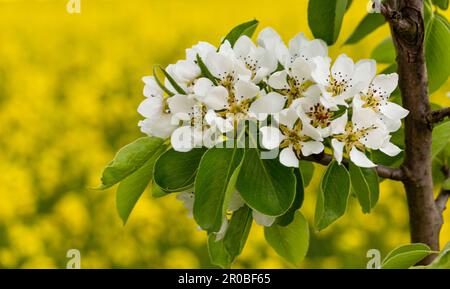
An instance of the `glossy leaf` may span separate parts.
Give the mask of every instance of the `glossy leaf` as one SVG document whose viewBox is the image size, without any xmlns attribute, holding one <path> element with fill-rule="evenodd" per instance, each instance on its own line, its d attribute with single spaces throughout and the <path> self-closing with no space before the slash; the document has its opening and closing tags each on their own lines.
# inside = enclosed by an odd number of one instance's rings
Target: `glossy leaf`
<svg viewBox="0 0 450 289">
<path fill-rule="evenodd" d="M 143 166 L 146 161 L 151 158 L 154 154 L 163 144 L 163 140 L 155 137 L 143 137 L 125 146 L 119 150 L 114 158 L 104 170 L 101 179 L 101 184 L 98 189 L 106 189 L 116 184 Z"/>
<path fill-rule="evenodd" d="M 261 159 L 258 149 L 248 149 L 245 154 L 244 161 L 239 175 L 237 181 L 236 186 L 242 197 L 249 206 L 264 214 L 272 216 L 279 216 L 286 212 L 291 206 L 295 198 L 296 186 L 296 180 L 292 169 L 282 165 L 278 159 Z"/>
<path fill-rule="evenodd" d="M 315 216 L 315 226 L 317 230 L 321 230 L 325 228 L 344 214 L 346 210 L 350 189 L 350 179 L 349 174 L 344 165 L 339 165 L 336 161 L 332 161 L 329 165 L 322 178 L 317 198 Z"/>
<path fill-rule="evenodd" d="M 236 42 L 241 36 L 245 35 L 251 38 L 257 27 L 259 23 L 256 19 L 241 24 L 233 28 L 226 36 L 222 42 L 222 43 L 228 40 L 230 43 L 232 47 L 233 47 Z"/>
<path fill-rule="evenodd" d="M 281 216 L 277 218 L 277 224 L 282 226 L 286 226 L 288 225 L 293 221 L 296 211 L 300 209 L 303 203 L 304 199 L 304 193 L 303 176 L 302 178 L 303 172 L 299 169 L 294 169 L 294 173 L 296 177 L 297 182 L 296 183 L 296 193 L 294 201 L 292 205 L 286 213 Z"/>
<path fill-rule="evenodd" d="M 381 26 L 386 23 L 386 22 L 383 16 L 379 13 L 372 13 L 366 15 L 356 27 L 355 29 L 349 37 L 345 42 L 344 44 L 354 44 L 358 42 L 367 36 Z"/>
<path fill-rule="evenodd" d="M 441 251 L 435 259 L 427 268 L 434 269 L 450 269 L 450 242 L 448 242 Z"/>
<path fill-rule="evenodd" d="M 349 165 L 349 170 L 352 188 L 357 197 L 362 209 L 363 213 L 370 213 L 371 210 L 375 205 L 378 200 L 379 194 L 379 182 L 377 173 L 374 168 L 365 168 L 359 167 L 354 164 L 351 161 Z"/>
<path fill-rule="evenodd" d="M 441 87 L 447 80 L 450 73 L 450 55 L 448 52 L 448 47 L 450 47 L 450 31 L 448 27 L 441 17 L 433 16 L 429 22 L 425 34 L 425 53 L 427 68 L 429 83 L 429 92 L 432 93 Z"/>
<path fill-rule="evenodd" d="M 389 38 L 384 39 L 381 43 L 376 46 L 372 52 L 371 57 L 373 59 L 380 63 L 391 63 L 395 62 L 396 54 L 394 45 L 391 37 L 387 37 Z"/>
<path fill-rule="evenodd" d="M 308 23 L 313 35 L 317 38 L 323 39 L 329 46 L 335 43 L 339 35 L 342 24 L 343 17 L 347 7 L 347 0 L 310 0 L 308 6 Z"/>
<path fill-rule="evenodd" d="M 234 212 L 229 223 L 227 231 L 223 239 L 224 245 L 227 251 L 233 259 L 239 255 L 242 251 L 244 247 L 248 237 L 252 224 L 252 210 L 248 206 L 244 206 Z"/>
<path fill-rule="evenodd" d="M 170 192 L 177 192 L 185 190 L 193 186 L 200 160 L 206 150 L 202 148 L 197 148 L 187 152 L 178 152 L 172 149 L 169 150 L 159 157 L 155 164 L 154 173 L 154 180 L 157 185 L 164 190 Z"/>
<path fill-rule="evenodd" d="M 213 234 L 209 234 L 208 239 L 208 251 L 211 262 L 211 263 L 221 267 L 222 268 L 226 269 L 230 268 L 232 262 L 234 261 L 226 249 L 224 245 L 223 240 L 216 240 L 216 235 L 212 233 Z"/>
<path fill-rule="evenodd" d="M 235 184 L 244 155 L 244 149 L 218 148 L 213 147 L 205 153 L 200 162 L 198 172 L 195 181 L 195 199 L 193 212 L 195 220 L 202 228 L 210 233 L 219 231 L 226 212 L 231 195 L 235 189 Z"/>
<path fill-rule="evenodd" d="M 312 162 L 308 161 L 300 160 L 299 162 L 299 166 L 302 176 L 303 184 L 305 188 L 309 185 L 312 179 L 314 172 L 314 165 Z"/>
<path fill-rule="evenodd" d="M 435 159 L 442 150 L 449 144 L 450 140 L 450 121 L 447 121 L 434 127 L 432 134 L 432 158 Z"/>
<path fill-rule="evenodd" d="M 302 262 L 308 250 L 309 244 L 309 231 L 308 222 L 298 210 L 295 214 L 294 220 L 287 226 L 282 226 L 275 224 L 269 227 L 265 227 L 264 230 L 265 239 L 274 250 L 287 261 L 297 266 Z"/>
<path fill-rule="evenodd" d="M 449 0 L 432 0 L 433 4 L 437 5 L 440 8 L 444 10 L 448 10 Z"/>
<path fill-rule="evenodd" d="M 136 203 L 152 179 L 154 163 L 161 153 L 163 153 L 167 146 L 162 146 L 155 152 L 151 158 L 147 160 L 143 166 L 120 182 L 116 194 L 116 207 L 121 218 L 124 224 L 127 222 L 128 218 Z"/>
<path fill-rule="evenodd" d="M 419 243 L 413 244 L 403 245 L 398 247 L 389 253 L 383 261 L 381 265 L 381 269 L 407 269 L 409 268 L 427 256 L 432 253 L 429 247 L 424 244 Z"/>
</svg>

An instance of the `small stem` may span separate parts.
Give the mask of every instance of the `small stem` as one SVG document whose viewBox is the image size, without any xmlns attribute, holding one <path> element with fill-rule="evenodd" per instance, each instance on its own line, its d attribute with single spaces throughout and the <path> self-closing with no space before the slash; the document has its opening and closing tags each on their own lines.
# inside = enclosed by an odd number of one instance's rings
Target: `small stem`
<svg viewBox="0 0 450 289">
<path fill-rule="evenodd" d="M 446 107 L 438 110 L 435 110 L 429 113 L 428 118 L 428 122 L 431 124 L 437 123 L 443 120 L 447 117 L 450 117 L 450 107 Z"/>
<path fill-rule="evenodd" d="M 381 165 L 379 165 L 375 168 L 379 177 L 400 181 L 403 180 L 403 171 L 399 168 L 394 168 Z M 321 154 L 312 155 L 308 156 L 301 156 L 302 159 L 310 161 L 321 164 L 326 166 L 327 165 L 332 161 L 333 157 L 330 155 L 325 153 L 321 153 Z M 348 166 L 348 161 L 347 159 L 343 159 L 342 163 L 346 166 Z"/>
</svg>

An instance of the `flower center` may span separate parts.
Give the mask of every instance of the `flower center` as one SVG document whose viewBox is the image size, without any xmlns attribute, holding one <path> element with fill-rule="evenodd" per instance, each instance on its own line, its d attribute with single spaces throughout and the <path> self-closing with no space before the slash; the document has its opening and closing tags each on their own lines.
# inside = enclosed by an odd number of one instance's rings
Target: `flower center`
<svg viewBox="0 0 450 289">
<path fill-rule="evenodd" d="M 346 152 L 349 153 L 352 148 L 355 147 L 364 152 L 365 151 L 365 147 L 363 143 L 362 144 L 361 139 L 366 139 L 367 141 L 367 136 L 369 131 L 375 128 L 376 127 L 372 126 L 367 128 L 354 128 L 351 122 L 348 122 L 345 129 L 345 133 L 335 136 L 336 139 L 344 143 L 344 147 Z"/>
<path fill-rule="evenodd" d="M 301 154 L 301 147 L 302 147 L 301 143 L 306 141 L 310 138 L 301 133 L 302 127 L 302 123 L 298 120 L 292 129 L 290 129 L 286 126 L 284 125 L 280 125 L 280 130 L 285 137 L 285 139 L 281 142 L 280 147 L 281 148 L 285 148 L 291 145 L 292 145 L 295 152 L 298 157 L 300 158 Z"/>
<path fill-rule="evenodd" d="M 330 121 L 334 114 L 333 112 L 326 108 L 322 105 L 322 104 L 318 103 L 313 106 L 311 106 L 309 110 L 306 114 L 311 120 L 310 119 L 310 124 L 314 127 L 319 127 L 324 128 L 329 126 L 330 125 Z"/>
<path fill-rule="evenodd" d="M 370 90 L 366 95 L 361 95 L 361 99 L 365 102 L 363 105 L 364 108 L 372 108 L 375 112 L 379 112 L 379 106 L 381 106 L 381 98 L 375 95 L 376 91 L 374 91 Z"/>
<path fill-rule="evenodd" d="M 343 79 L 339 80 L 335 79 L 331 74 L 328 79 L 329 85 L 326 90 L 334 96 L 337 96 L 341 94 L 347 90 L 348 88 L 352 87 L 352 85 L 348 83 L 353 79 Z M 338 75 L 341 76 L 341 72 L 338 72 Z"/>
</svg>

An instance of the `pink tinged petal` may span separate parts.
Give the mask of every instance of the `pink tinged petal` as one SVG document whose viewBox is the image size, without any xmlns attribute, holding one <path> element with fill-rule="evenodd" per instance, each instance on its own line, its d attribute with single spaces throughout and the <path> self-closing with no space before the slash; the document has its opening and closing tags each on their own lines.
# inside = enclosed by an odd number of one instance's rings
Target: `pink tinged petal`
<svg viewBox="0 0 450 289">
<path fill-rule="evenodd" d="M 379 107 L 381 113 L 391 119 L 402 119 L 406 117 L 408 115 L 409 111 L 405 109 L 401 106 L 395 103 L 391 102 L 386 102 L 386 104 L 382 106 Z"/>
<path fill-rule="evenodd" d="M 191 150 L 195 147 L 194 140 L 194 128 L 193 128 L 189 126 L 185 126 L 178 128 L 172 133 L 171 138 L 171 143 L 174 150 L 181 152 L 187 152 Z"/>
<path fill-rule="evenodd" d="M 301 151 L 304 156 L 308 156 L 312 154 L 317 154 L 321 153 L 324 149 L 324 145 L 320 142 L 316 141 L 310 141 L 308 142 L 303 142 L 302 145 Z"/>
<path fill-rule="evenodd" d="M 270 93 L 263 95 L 254 101 L 251 105 L 249 109 L 250 112 L 257 114 L 261 113 L 263 114 L 267 114 L 280 112 L 283 108 L 285 104 L 286 100 L 285 97 L 278 93 L 274 92 L 270 92 Z"/>
<path fill-rule="evenodd" d="M 222 86 L 215 86 L 210 91 L 209 89 L 208 94 L 204 100 L 204 103 L 210 108 L 216 110 L 220 110 L 224 109 L 228 107 L 228 92 L 226 88 Z"/>
<path fill-rule="evenodd" d="M 319 84 L 324 85 L 328 85 L 329 83 L 330 66 L 331 60 L 329 57 L 323 57 L 317 56 L 319 57 L 314 57 L 312 61 L 313 69 L 311 73 L 311 76 L 313 80 Z"/>
<path fill-rule="evenodd" d="M 145 100 L 141 102 L 137 109 L 138 113 L 147 118 L 154 119 L 152 118 L 157 118 L 162 114 L 163 110 L 163 101 L 162 97 L 150 97 L 145 99 Z"/>
<path fill-rule="evenodd" d="M 401 149 L 399 147 L 392 143 L 388 140 L 380 149 L 382 152 L 392 157 L 396 156 L 397 155 L 401 152 Z"/>
<path fill-rule="evenodd" d="M 263 214 L 255 210 L 252 211 L 252 216 L 256 223 L 261 226 L 269 227 L 273 224 L 276 219 L 276 216 L 271 216 Z"/>
<path fill-rule="evenodd" d="M 331 144 L 332 144 L 333 152 L 334 157 L 339 164 L 342 162 L 343 156 L 344 143 L 337 140 L 336 139 L 332 139 Z"/>
<path fill-rule="evenodd" d="M 375 165 L 364 153 L 360 151 L 355 147 L 353 147 L 350 152 L 349 155 L 352 162 L 356 165 L 360 167 L 370 168 L 372 167 L 376 167 L 376 163 Z"/>
<path fill-rule="evenodd" d="M 395 89 L 397 87 L 398 83 L 398 74 L 396 73 L 392 73 L 387 75 L 385 74 L 377 75 L 373 80 L 371 84 L 371 87 L 372 91 L 376 90 L 376 94 L 385 97 L 389 96 Z"/>
<path fill-rule="evenodd" d="M 254 97 L 258 94 L 260 90 L 258 86 L 250 81 L 238 80 L 234 87 L 235 89 L 236 98 L 240 100 L 249 99 L 253 98 Z"/>
<path fill-rule="evenodd" d="M 276 72 L 270 76 L 268 82 L 269 86 L 270 86 L 275 89 L 288 89 L 289 87 L 289 85 L 287 81 L 287 73 L 285 70 L 281 70 L 283 71 Z"/>
<path fill-rule="evenodd" d="M 269 126 L 264 127 L 260 128 L 261 136 L 261 142 L 264 148 L 269 149 L 269 150 L 277 148 L 285 137 L 284 136 L 278 128 Z"/>
<path fill-rule="evenodd" d="M 337 80 L 338 81 L 344 81 L 348 80 L 353 77 L 354 69 L 354 63 L 352 59 L 350 58 L 345 54 L 341 54 L 336 60 L 333 65 L 331 69 L 332 74 L 333 78 Z"/>
<path fill-rule="evenodd" d="M 280 152 L 280 153 L 279 157 L 280 161 L 284 166 L 291 167 L 298 167 L 299 165 L 299 161 L 294 151 L 293 150 L 292 146 L 290 146 L 285 148 Z"/>
<path fill-rule="evenodd" d="M 303 59 L 301 58 L 297 58 L 294 62 L 290 68 L 291 68 L 290 74 L 298 83 L 302 84 L 308 80 L 309 80 L 311 76 L 311 72 L 309 64 Z"/>
<path fill-rule="evenodd" d="M 331 130 L 332 134 L 341 134 L 345 132 L 345 128 L 347 124 L 348 120 L 347 110 L 343 115 L 331 121 Z"/>
</svg>

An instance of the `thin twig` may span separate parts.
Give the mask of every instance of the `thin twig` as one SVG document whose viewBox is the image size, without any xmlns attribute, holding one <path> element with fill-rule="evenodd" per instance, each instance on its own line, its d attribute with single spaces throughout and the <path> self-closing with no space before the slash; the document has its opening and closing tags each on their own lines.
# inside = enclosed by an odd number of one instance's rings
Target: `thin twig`
<svg viewBox="0 0 450 289">
<path fill-rule="evenodd" d="M 381 165 L 378 165 L 376 168 L 377 173 L 379 177 L 400 181 L 404 179 L 403 172 L 400 168 L 394 168 Z M 330 154 L 322 153 L 320 154 L 313 155 L 307 156 L 302 156 L 302 159 L 310 161 L 321 164 L 326 166 L 327 165 L 331 162 L 333 158 Z M 343 159 L 342 163 L 347 166 L 348 166 L 348 160 L 344 159 Z"/>
<path fill-rule="evenodd" d="M 432 124 L 437 123 L 443 120 L 447 117 L 450 117 L 450 107 L 446 107 L 438 110 L 435 110 L 429 113 L 428 118 L 428 122 Z"/>
</svg>

